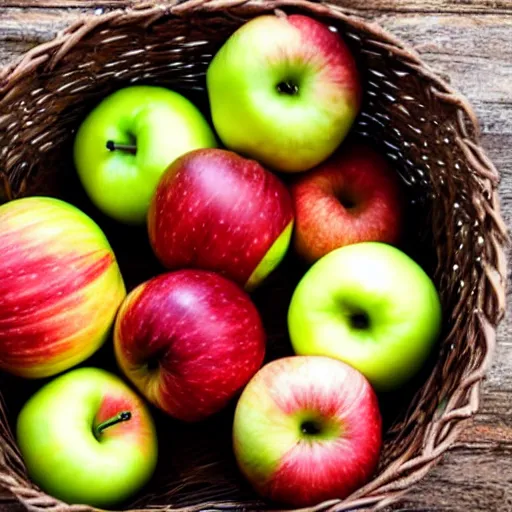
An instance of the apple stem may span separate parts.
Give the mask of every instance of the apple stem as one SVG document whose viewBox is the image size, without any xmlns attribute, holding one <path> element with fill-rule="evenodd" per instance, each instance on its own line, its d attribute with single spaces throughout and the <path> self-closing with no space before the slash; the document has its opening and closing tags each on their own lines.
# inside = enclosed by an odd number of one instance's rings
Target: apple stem
<svg viewBox="0 0 512 512">
<path fill-rule="evenodd" d="M 106 420 L 98 425 L 95 429 L 96 436 L 99 436 L 105 429 L 110 427 L 121 422 L 130 420 L 132 416 L 130 411 L 123 411 L 111 418 Z"/>
<path fill-rule="evenodd" d="M 113 151 L 117 150 L 124 151 L 129 153 L 136 154 L 137 149 L 136 145 L 132 144 L 119 144 L 109 139 L 106 143 L 106 147 L 109 151 Z"/>
</svg>

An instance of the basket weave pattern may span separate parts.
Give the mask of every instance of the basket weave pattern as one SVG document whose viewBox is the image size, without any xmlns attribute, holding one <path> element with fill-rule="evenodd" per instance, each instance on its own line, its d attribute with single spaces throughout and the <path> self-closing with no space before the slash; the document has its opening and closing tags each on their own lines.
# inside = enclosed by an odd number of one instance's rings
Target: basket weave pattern
<svg viewBox="0 0 512 512">
<path fill-rule="evenodd" d="M 426 266 L 440 291 L 445 315 L 445 329 L 435 365 L 410 402 L 385 433 L 385 442 L 377 477 L 344 501 L 329 501 L 307 510 L 339 512 L 361 507 L 376 511 L 394 502 L 426 473 L 452 444 L 466 421 L 478 410 L 480 385 L 491 359 L 495 343 L 495 329 L 504 314 L 506 262 L 503 248 L 507 239 L 506 227 L 500 216 L 497 187 L 500 176 L 479 145 L 477 120 L 467 102 L 423 63 L 419 56 L 390 34 L 336 6 L 298 1 L 190 0 L 180 4 L 157 7 L 147 6 L 82 19 L 52 40 L 29 51 L 19 61 L 0 72 L 0 201 L 33 194 L 63 195 L 63 175 L 72 171 L 69 162 L 63 161 L 61 150 L 92 105 L 111 91 L 131 83 L 156 83 L 173 88 L 179 86 L 204 95 L 204 77 L 209 61 L 228 36 L 246 20 L 263 13 L 300 13 L 314 16 L 339 30 L 359 61 L 365 84 L 365 102 L 354 131 L 373 140 L 391 158 L 404 181 L 416 225 L 415 234 Z M 262 502 L 228 476 L 225 480 L 202 486 L 184 478 L 159 494 L 140 498 L 132 507 L 138 510 L 239 510 L 271 510 L 273 505 Z M 28 481 L 12 432 L 13 421 L 5 407 L 0 412 L 0 485 L 18 497 L 30 510 L 52 512 L 91 511 L 89 506 L 68 506 L 43 493 Z"/>
</svg>

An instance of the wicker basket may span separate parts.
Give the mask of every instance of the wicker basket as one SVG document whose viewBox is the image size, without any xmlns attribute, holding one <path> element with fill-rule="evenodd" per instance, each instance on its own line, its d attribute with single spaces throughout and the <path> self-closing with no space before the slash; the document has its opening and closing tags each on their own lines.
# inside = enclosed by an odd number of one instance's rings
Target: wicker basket
<svg viewBox="0 0 512 512">
<path fill-rule="evenodd" d="M 478 410 L 480 384 L 489 365 L 495 343 L 495 328 L 505 312 L 506 228 L 500 216 L 497 190 L 499 175 L 479 145 L 477 121 L 468 103 L 422 62 L 417 54 L 378 26 L 351 15 L 346 10 L 331 5 L 299 1 L 190 0 L 183 3 L 115 11 L 83 18 L 51 41 L 33 49 L 0 73 L 0 201 L 33 194 L 55 195 L 70 200 L 98 219 L 77 185 L 70 149 L 74 130 L 95 103 L 110 92 L 130 83 L 161 84 L 184 91 L 200 105 L 206 105 L 204 74 L 211 57 L 229 35 L 247 19 L 274 10 L 312 15 L 339 30 L 359 61 L 365 84 L 365 102 L 354 130 L 380 147 L 393 161 L 406 186 L 409 203 L 409 251 L 432 276 L 441 294 L 445 320 L 442 338 L 433 358 L 408 391 L 383 398 L 386 426 L 384 447 L 376 477 L 348 498 L 319 504 L 309 511 L 378 510 L 394 502 L 427 473 L 452 444 L 466 421 Z M 156 418 L 171 435 L 161 435 L 160 464 L 150 485 L 123 509 L 196 511 L 203 510 L 275 510 L 278 506 L 258 499 L 237 472 L 230 446 L 232 409 L 200 425 L 184 426 L 165 418 Z M 2 375 L 1 386 L 4 404 L 0 416 L 0 484 L 33 512 L 91 511 L 88 506 L 68 506 L 41 492 L 28 479 L 11 431 L 21 404 L 38 385 Z M 278 272 L 254 298 L 262 308 L 269 336 L 270 358 L 289 352 L 284 319 L 290 295 L 290 277 L 285 270 Z M 99 218 L 114 246 L 129 289 L 156 272 L 143 233 L 134 233 Z M 108 347 L 87 364 L 113 364 Z M 123 250 L 129 237 L 130 250 Z M 265 318 L 265 309 L 274 313 Z"/>
</svg>

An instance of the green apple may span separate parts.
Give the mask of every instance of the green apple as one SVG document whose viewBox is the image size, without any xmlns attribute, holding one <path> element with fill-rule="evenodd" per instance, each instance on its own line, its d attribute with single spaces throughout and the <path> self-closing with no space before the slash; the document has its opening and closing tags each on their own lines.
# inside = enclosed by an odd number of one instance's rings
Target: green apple
<svg viewBox="0 0 512 512">
<path fill-rule="evenodd" d="M 387 244 L 376 242 L 366 242 L 339 248 L 325 255 L 312 266 L 300 281 L 293 294 L 288 313 L 288 324 L 291 341 L 296 353 L 302 355 L 323 355 L 339 359 L 351 365 L 363 373 L 378 391 L 387 391 L 398 388 L 408 381 L 423 365 L 439 335 L 442 315 L 440 300 L 433 282 L 419 265 L 403 252 Z"/>
<path fill-rule="evenodd" d="M 320 163 L 336 149 L 348 133 L 359 111 L 362 96 L 360 80 L 354 58 L 338 33 L 319 21 L 303 15 L 278 16 L 265 15 L 254 18 L 235 31 L 216 54 L 207 69 L 207 87 L 214 127 L 225 146 L 233 151 L 255 159 L 276 170 L 291 172 L 305 171 Z"/>
<path fill-rule="evenodd" d="M 70 504 L 84 504 L 100 507 L 107 507 L 125 500 L 141 488 L 152 476 L 157 460 L 157 439 L 154 425 L 148 410 L 141 398 L 116 376 L 98 368 L 80 368 L 59 376 L 44 386 L 29 399 L 19 414 L 17 422 L 17 436 L 18 444 L 30 478 L 46 492 Z"/>
<path fill-rule="evenodd" d="M 131 86 L 114 92 L 92 110 L 80 126 L 76 135 L 74 147 L 74 161 L 81 183 L 94 204 L 107 215 L 127 224 L 141 224 L 145 222 L 150 200 L 161 175 L 176 158 L 194 149 L 217 147 L 215 135 L 199 110 L 186 98 L 174 91 L 157 86 Z"/>
</svg>

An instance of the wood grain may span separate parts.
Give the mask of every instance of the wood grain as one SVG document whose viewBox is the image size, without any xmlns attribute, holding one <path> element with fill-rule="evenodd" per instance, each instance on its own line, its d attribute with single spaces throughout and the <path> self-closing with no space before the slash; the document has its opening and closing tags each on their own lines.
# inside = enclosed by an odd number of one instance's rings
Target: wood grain
<svg viewBox="0 0 512 512">
<path fill-rule="evenodd" d="M 337 0 L 340 4 L 376 21 L 416 48 L 430 65 L 450 77 L 452 84 L 466 95 L 473 105 L 481 124 L 483 145 L 503 176 L 500 188 L 503 213 L 508 226 L 512 224 L 512 0 Z M 480 412 L 464 432 L 459 441 L 425 479 L 408 494 L 406 500 L 391 508 L 396 511 L 435 512 L 512 512 L 512 314 L 512 295 L 510 286 L 507 317 L 500 327 L 494 363 L 484 387 Z M 92 2 L 88 0 L 0 0 L 0 65 L 5 65 L 34 45 L 52 38 L 61 30 L 84 14 L 135 3 L 123 0 Z M 14 505 L 7 505 L 0 495 L 0 510 L 20 512 Z"/>
<path fill-rule="evenodd" d="M 459 14 L 482 13 L 492 12 L 496 14 L 501 13 L 512 13 L 512 7 L 509 0 L 411 0 L 405 2 L 401 0 L 368 0 L 364 2 L 356 2 L 352 0 L 339 0 L 338 4 L 354 10 L 367 11 L 389 12 L 394 14 L 404 12 L 427 13 L 454 12 Z M 92 4 L 91 0 L 0 0 L 0 6 L 9 7 L 88 7 Z M 112 8 L 121 7 L 137 3 L 136 0 L 104 0 L 93 4 L 106 8 Z"/>
</svg>

